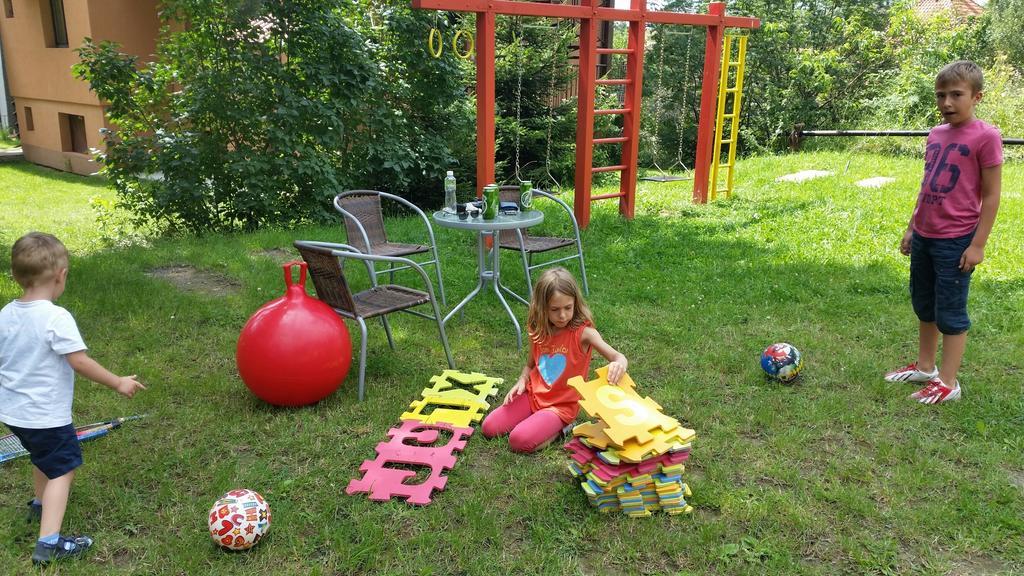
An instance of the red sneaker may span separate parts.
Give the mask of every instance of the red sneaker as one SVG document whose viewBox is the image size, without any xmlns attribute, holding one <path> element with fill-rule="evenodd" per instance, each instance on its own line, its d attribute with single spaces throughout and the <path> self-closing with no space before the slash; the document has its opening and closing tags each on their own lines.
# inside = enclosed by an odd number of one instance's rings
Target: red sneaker
<svg viewBox="0 0 1024 576">
<path fill-rule="evenodd" d="M 959 400 L 961 397 L 961 389 L 958 381 L 951 387 L 947 385 L 937 377 L 928 381 L 927 385 L 916 392 L 910 395 L 910 398 L 925 404 L 936 404 L 951 401 Z"/>
<path fill-rule="evenodd" d="M 885 374 L 884 379 L 890 382 L 928 382 L 938 376 L 938 369 L 934 368 L 932 372 L 924 372 L 918 369 L 915 362 L 904 367 L 889 372 Z"/>
</svg>

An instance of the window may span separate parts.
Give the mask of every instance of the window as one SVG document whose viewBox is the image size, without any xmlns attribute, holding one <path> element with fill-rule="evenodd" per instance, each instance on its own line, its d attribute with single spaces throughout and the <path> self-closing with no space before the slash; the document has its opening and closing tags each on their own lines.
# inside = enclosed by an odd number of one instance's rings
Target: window
<svg viewBox="0 0 1024 576">
<path fill-rule="evenodd" d="M 63 0 L 41 0 L 41 12 L 43 24 L 43 29 L 46 46 L 53 48 L 68 48 L 68 39 Z"/>
<path fill-rule="evenodd" d="M 64 114 L 62 112 L 59 117 L 62 150 L 68 152 L 72 152 L 84 154 L 88 153 L 88 145 L 84 117 L 79 115 Z"/>
<path fill-rule="evenodd" d="M 24 122 L 26 131 L 34 131 L 34 123 L 32 111 L 32 108 L 25 106 L 24 109 L 24 116 L 25 114 Z"/>
<path fill-rule="evenodd" d="M 13 5 L 12 0 L 4 0 L 4 9 L 6 18 L 14 18 Z"/>
<path fill-rule="evenodd" d="M 52 18 L 54 33 L 54 41 L 55 47 L 68 47 L 68 40 L 64 9 L 63 0 L 50 0 Z"/>
</svg>

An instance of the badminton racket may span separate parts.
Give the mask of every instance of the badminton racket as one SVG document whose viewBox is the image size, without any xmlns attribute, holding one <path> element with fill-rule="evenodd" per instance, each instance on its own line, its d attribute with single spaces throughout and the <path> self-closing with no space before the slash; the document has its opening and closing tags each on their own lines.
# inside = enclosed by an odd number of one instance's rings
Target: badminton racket
<svg viewBox="0 0 1024 576">
<path fill-rule="evenodd" d="M 143 414 L 118 418 L 112 420 L 79 426 L 76 427 L 76 434 L 80 442 L 94 439 L 105 435 L 110 431 L 119 427 L 125 422 L 140 419 L 147 415 Z M 9 434 L 0 438 L 0 463 L 29 454 L 14 434 Z"/>
</svg>

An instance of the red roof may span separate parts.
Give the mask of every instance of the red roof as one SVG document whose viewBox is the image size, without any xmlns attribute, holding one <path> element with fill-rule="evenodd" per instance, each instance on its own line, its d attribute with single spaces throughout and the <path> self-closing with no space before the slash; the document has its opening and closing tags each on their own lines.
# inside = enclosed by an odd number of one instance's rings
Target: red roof
<svg viewBox="0 0 1024 576">
<path fill-rule="evenodd" d="M 972 0 L 917 0 L 915 11 L 923 15 L 931 15 L 941 11 L 947 10 L 952 12 L 954 16 L 964 17 L 979 16 L 985 8 Z"/>
</svg>

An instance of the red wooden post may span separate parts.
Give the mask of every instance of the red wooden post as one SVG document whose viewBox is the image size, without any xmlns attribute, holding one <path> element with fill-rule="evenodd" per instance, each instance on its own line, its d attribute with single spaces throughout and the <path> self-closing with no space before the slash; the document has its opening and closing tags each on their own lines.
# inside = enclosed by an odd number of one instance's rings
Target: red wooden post
<svg viewBox="0 0 1024 576">
<path fill-rule="evenodd" d="M 574 213 L 579 225 L 584 228 L 589 224 L 591 207 L 591 192 L 593 157 L 593 129 L 595 102 L 596 51 L 597 29 L 598 21 L 594 18 L 581 19 L 579 50 L 578 98 L 576 142 Z M 581 0 L 581 7 L 593 7 L 594 0 Z"/>
<path fill-rule="evenodd" d="M 482 197 L 483 187 L 495 181 L 495 172 L 494 161 L 496 148 L 495 139 L 495 12 L 488 11 L 476 13 L 476 41 L 477 63 L 476 77 L 477 115 L 477 176 L 476 189 L 478 198 Z"/>
<path fill-rule="evenodd" d="M 708 195 L 708 182 L 714 142 L 714 133 L 716 118 L 716 107 L 724 31 L 724 3 L 714 2 L 709 4 L 708 13 L 717 16 L 719 20 L 717 24 L 709 24 L 707 28 L 700 112 L 697 137 L 694 175 L 693 202 L 706 204 Z"/>
<path fill-rule="evenodd" d="M 643 19 L 646 15 L 646 0 L 632 0 L 631 5 L 632 9 L 641 11 L 641 19 L 629 23 L 627 47 L 635 51 L 627 61 L 626 78 L 632 82 L 626 86 L 625 108 L 633 110 L 624 116 L 623 135 L 628 139 L 622 143 L 622 154 L 620 164 L 627 167 L 620 174 L 620 214 L 630 219 L 634 218 L 635 208 L 635 193 L 638 174 L 638 157 L 641 116 L 642 88 L 646 23 Z"/>
</svg>

